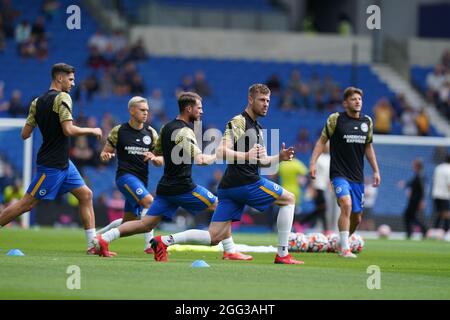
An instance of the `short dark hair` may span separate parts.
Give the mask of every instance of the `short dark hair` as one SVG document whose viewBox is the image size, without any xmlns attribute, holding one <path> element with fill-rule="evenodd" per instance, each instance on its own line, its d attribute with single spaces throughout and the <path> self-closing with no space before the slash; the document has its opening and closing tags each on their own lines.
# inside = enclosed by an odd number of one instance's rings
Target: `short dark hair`
<svg viewBox="0 0 450 320">
<path fill-rule="evenodd" d="M 195 105 L 198 101 L 202 101 L 202 100 L 201 96 L 194 92 L 183 92 L 179 94 L 178 99 L 178 104 L 180 113 L 184 111 L 186 107 Z"/>
<path fill-rule="evenodd" d="M 250 96 L 254 98 L 257 93 L 260 93 L 266 95 L 271 93 L 271 92 L 267 85 L 258 83 L 256 83 L 249 87 L 248 94 Z"/>
<path fill-rule="evenodd" d="M 71 73 L 75 73 L 75 68 L 72 66 L 65 63 L 57 63 L 52 66 L 51 73 L 52 79 L 55 79 L 58 74 L 61 73 L 69 74 Z"/>
<path fill-rule="evenodd" d="M 359 94 L 362 98 L 363 94 L 363 91 L 361 89 L 354 87 L 350 87 L 346 88 L 343 94 L 343 99 L 345 100 L 354 94 Z"/>
</svg>

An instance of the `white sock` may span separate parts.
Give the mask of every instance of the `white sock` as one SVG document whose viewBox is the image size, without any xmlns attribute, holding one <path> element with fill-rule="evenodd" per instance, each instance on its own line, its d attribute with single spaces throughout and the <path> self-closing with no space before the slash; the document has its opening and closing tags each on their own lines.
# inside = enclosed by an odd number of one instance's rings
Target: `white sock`
<svg viewBox="0 0 450 320">
<path fill-rule="evenodd" d="M 114 228 L 116 228 L 120 225 L 121 225 L 123 220 L 124 219 L 120 218 L 113 221 L 109 224 L 103 228 L 97 231 L 97 234 L 102 234 Z"/>
<path fill-rule="evenodd" d="M 235 253 L 236 251 L 234 242 L 232 237 L 231 236 L 228 238 L 223 240 L 222 243 L 224 251 L 224 252 L 231 253 Z"/>
<path fill-rule="evenodd" d="M 340 245 L 343 251 L 344 250 L 348 250 L 349 248 L 349 231 L 341 231 L 339 232 L 340 236 Z"/>
<path fill-rule="evenodd" d="M 278 241 L 278 248 L 277 252 L 280 257 L 288 256 L 288 238 L 291 231 L 293 222 L 295 206 L 296 205 L 292 204 L 280 207 L 277 219 Z"/>
<path fill-rule="evenodd" d="M 144 248 L 145 250 L 151 247 L 150 242 L 150 241 L 154 236 L 154 232 L 153 230 L 147 233 L 144 233 L 144 238 L 145 246 Z M 148 212 L 149 208 L 143 208 L 141 212 L 141 219 L 146 216 L 147 212 Z"/>
<path fill-rule="evenodd" d="M 151 247 L 150 242 L 150 241 L 154 236 L 154 232 L 152 229 L 152 231 L 145 233 L 144 234 L 144 239 L 145 245 L 144 249 L 147 249 Z"/>
<path fill-rule="evenodd" d="M 114 228 L 108 231 L 104 234 L 102 234 L 102 240 L 103 238 L 106 242 L 110 243 L 115 240 L 119 238 L 120 238 L 120 232 L 118 228 Z"/>
<path fill-rule="evenodd" d="M 85 233 L 87 244 L 87 248 L 90 248 L 94 246 L 94 245 L 93 241 L 96 234 L 95 229 L 96 228 L 93 228 L 89 229 L 85 229 Z"/>
<path fill-rule="evenodd" d="M 171 235 L 167 236 L 162 236 L 161 238 L 164 244 L 169 246 L 175 244 L 192 244 L 207 245 L 211 245 L 211 238 L 209 232 L 207 231 L 193 229 Z"/>
</svg>

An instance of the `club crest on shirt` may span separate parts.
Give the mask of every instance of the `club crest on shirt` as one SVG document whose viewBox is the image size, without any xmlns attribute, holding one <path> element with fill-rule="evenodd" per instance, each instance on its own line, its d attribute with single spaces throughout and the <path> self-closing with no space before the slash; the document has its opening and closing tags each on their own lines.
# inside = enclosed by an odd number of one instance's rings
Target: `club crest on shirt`
<svg viewBox="0 0 450 320">
<path fill-rule="evenodd" d="M 143 139 L 144 144 L 149 145 L 151 144 L 151 140 L 152 141 L 150 136 L 144 136 Z"/>
<path fill-rule="evenodd" d="M 341 187 L 337 187 L 336 189 L 336 193 L 339 194 L 342 192 L 342 188 Z"/>
<path fill-rule="evenodd" d="M 136 188 L 136 194 L 139 195 L 143 194 L 143 189 L 142 188 L 138 188 L 137 190 Z"/>
<path fill-rule="evenodd" d="M 368 132 L 368 125 L 366 123 L 362 123 L 361 126 L 361 130 L 364 132 Z"/>
<path fill-rule="evenodd" d="M 48 192 L 44 189 L 43 189 L 39 191 L 39 195 L 42 196 L 43 196 Z"/>
</svg>

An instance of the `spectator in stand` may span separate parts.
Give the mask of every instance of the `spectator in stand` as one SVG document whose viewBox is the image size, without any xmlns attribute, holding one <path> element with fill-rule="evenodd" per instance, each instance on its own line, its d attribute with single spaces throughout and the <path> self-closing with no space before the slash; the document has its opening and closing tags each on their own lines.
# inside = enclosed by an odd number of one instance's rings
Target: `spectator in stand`
<svg viewBox="0 0 450 320">
<path fill-rule="evenodd" d="M 437 97 L 436 106 L 441 113 L 443 115 L 449 119 L 450 119 L 450 113 L 449 106 L 448 102 L 450 98 L 450 78 L 449 76 L 449 80 L 445 80 L 442 85 L 437 94 Z"/>
<path fill-rule="evenodd" d="M 3 18 L 1 14 L 0 15 L 0 54 L 3 53 L 6 47 L 6 36 L 4 30 L 3 22 Z"/>
<path fill-rule="evenodd" d="M 94 46 L 90 48 L 90 53 L 88 57 L 87 62 L 88 66 L 94 69 L 98 69 L 102 68 L 107 67 L 109 63 L 108 62 L 97 47 L 95 46 Z"/>
<path fill-rule="evenodd" d="M 324 95 L 330 97 L 335 91 L 337 87 L 339 87 L 335 80 L 333 78 L 330 74 L 327 74 L 324 79 L 323 86 L 322 85 Z"/>
<path fill-rule="evenodd" d="M 5 84 L 4 81 L 0 81 L 0 112 L 3 112 L 8 110 L 9 106 L 9 102 L 5 100 L 4 95 L 4 88 Z"/>
<path fill-rule="evenodd" d="M 342 104 L 342 96 L 341 89 L 337 86 L 335 86 L 331 93 L 329 97 L 329 99 L 326 105 L 326 108 L 329 113 L 334 112 L 338 110 Z"/>
<path fill-rule="evenodd" d="M 128 63 L 131 62 L 131 61 L 128 48 L 126 47 L 117 52 L 115 55 L 113 60 L 112 63 L 116 65 L 119 69 L 123 67 Z"/>
<path fill-rule="evenodd" d="M 97 166 L 100 164 L 99 160 L 99 156 L 102 149 L 102 145 L 99 142 L 99 140 L 92 136 L 87 136 L 87 140 L 89 148 L 92 150 L 94 154 L 91 162 L 92 162 L 93 165 Z M 93 116 L 89 116 L 91 117 L 88 117 L 86 122 L 86 126 L 90 128 L 94 128 L 98 127 L 97 117 Z"/>
<path fill-rule="evenodd" d="M 193 87 L 194 87 L 194 91 L 202 97 L 208 97 L 212 95 L 212 91 L 209 84 L 206 79 L 206 77 L 203 71 L 199 70 L 195 73 Z"/>
<path fill-rule="evenodd" d="M 417 116 L 415 120 L 417 127 L 418 134 L 421 136 L 428 136 L 430 133 L 430 121 L 428 116 L 426 113 L 424 108 L 422 108 Z"/>
<path fill-rule="evenodd" d="M 51 21 L 56 14 L 60 5 L 58 1 L 56 0 L 44 0 L 42 4 L 42 12 L 44 13 L 45 17 L 48 21 Z"/>
<path fill-rule="evenodd" d="M 310 135 L 308 129 L 304 128 L 303 128 L 301 129 L 300 129 L 298 134 L 297 139 L 294 145 L 295 152 L 303 156 L 309 155 L 311 153 L 313 146 L 313 144 L 310 139 Z"/>
<path fill-rule="evenodd" d="M 134 61 L 139 61 L 146 60 L 148 56 L 145 46 L 144 41 L 142 38 L 139 38 L 136 43 L 131 46 L 130 51 L 130 58 Z"/>
<path fill-rule="evenodd" d="M 45 22 L 45 18 L 42 16 L 38 16 L 31 29 L 31 34 L 35 36 L 35 37 L 38 42 L 45 39 L 46 37 Z"/>
<path fill-rule="evenodd" d="M 124 34 L 125 33 L 121 30 L 115 30 L 113 33 L 113 34 L 110 39 L 110 42 L 112 45 L 113 52 L 118 52 L 127 48 L 128 47 L 128 43 L 127 39 Z"/>
<path fill-rule="evenodd" d="M 91 73 L 84 81 L 86 90 L 87 92 L 87 96 L 88 100 L 91 100 L 93 95 L 98 92 L 99 88 L 99 85 L 96 74 L 95 73 Z"/>
<path fill-rule="evenodd" d="M 287 87 L 295 93 L 300 93 L 301 88 L 303 85 L 303 83 L 301 79 L 301 74 L 299 70 L 293 70 L 291 73 L 291 75 L 287 85 Z"/>
<path fill-rule="evenodd" d="M 401 116 L 407 105 L 407 103 L 405 97 L 403 93 L 400 93 L 398 94 L 390 100 L 390 102 L 392 106 L 395 113 L 395 119 L 401 121 Z"/>
<path fill-rule="evenodd" d="M 0 14 L 2 18 L 3 31 L 6 38 L 10 39 L 14 37 L 14 26 L 15 22 L 14 21 L 20 16 L 20 12 L 14 8 L 12 7 L 11 0 L 2 0 L 1 4 L 0 5 Z"/>
<path fill-rule="evenodd" d="M 164 99 L 162 97 L 162 93 L 160 88 L 154 88 L 151 95 L 148 99 L 148 102 L 151 109 L 152 113 L 158 115 L 162 112 L 164 112 L 165 107 L 164 103 Z"/>
<path fill-rule="evenodd" d="M 433 72 L 428 74 L 426 79 L 427 91 L 426 93 L 428 100 L 435 103 L 438 102 L 439 96 L 439 92 L 445 81 L 445 71 L 444 67 L 440 64 L 437 64 L 434 69 Z"/>
<path fill-rule="evenodd" d="M 115 119 L 111 113 L 107 112 L 103 114 L 101 125 L 101 128 L 103 132 L 109 132 L 111 131 L 113 127 L 115 127 L 118 123 Z"/>
<path fill-rule="evenodd" d="M 400 121 L 402 125 L 402 133 L 405 135 L 409 135 L 413 136 L 417 135 L 418 132 L 416 122 L 416 116 L 415 112 L 410 105 L 405 105 L 402 113 Z"/>
<path fill-rule="evenodd" d="M 288 88 L 286 88 L 283 93 L 282 99 L 280 101 L 280 109 L 286 111 L 293 111 L 293 110 L 298 108 L 298 106 L 294 98 L 294 93 L 292 89 Z"/>
<path fill-rule="evenodd" d="M 113 71 L 114 67 L 110 67 L 104 70 L 100 83 L 99 84 L 99 91 L 101 96 L 106 97 L 112 95 L 114 87 Z"/>
<path fill-rule="evenodd" d="M 448 49 L 444 51 L 442 55 L 441 62 L 444 67 L 446 70 L 450 70 L 450 49 Z"/>
<path fill-rule="evenodd" d="M 38 60 L 43 61 L 41 60 L 46 60 L 48 57 L 48 43 L 47 39 L 43 38 L 39 40 L 38 40 L 36 44 L 36 48 L 35 55 Z"/>
<path fill-rule="evenodd" d="M 96 48 L 100 54 L 104 53 L 109 45 L 110 45 L 110 40 L 101 30 L 97 30 L 95 34 L 90 37 L 88 41 L 88 45 L 89 49 Z"/>
<path fill-rule="evenodd" d="M 76 166 L 82 170 L 83 167 L 87 165 L 93 165 L 94 152 L 89 146 L 88 141 L 86 136 L 79 136 L 74 139 L 74 144 L 70 151 L 70 156 Z"/>
<path fill-rule="evenodd" d="M 325 110 L 326 106 L 325 99 L 321 91 L 317 91 L 315 94 L 314 99 L 314 104 L 317 111 L 321 112 Z"/>
<path fill-rule="evenodd" d="M 188 75 L 184 75 L 182 78 L 180 86 L 177 88 L 175 93 L 177 97 L 178 97 L 181 92 L 187 92 L 194 91 L 194 86 L 192 76 Z"/>
<path fill-rule="evenodd" d="M 387 134 L 391 133 L 392 127 L 392 123 L 394 119 L 394 111 L 388 99 L 383 96 L 376 104 L 373 109 L 374 117 L 374 133 L 381 134 Z"/>
<path fill-rule="evenodd" d="M 338 34 L 342 36 L 349 36 L 353 34 L 354 33 L 352 24 L 349 17 L 345 13 L 341 13 L 339 16 L 339 20 L 338 24 L 337 29 Z"/>
<path fill-rule="evenodd" d="M 310 89 L 311 94 L 315 96 L 318 93 L 322 93 L 323 89 L 323 86 L 319 75 L 317 72 L 313 72 L 309 81 L 309 83 L 308 85 Z"/>
<path fill-rule="evenodd" d="M 145 94 L 146 90 L 145 84 L 143 82 L 141 75 L 140 75 L 137 73 L 135 73 L 132 77 L 130 85 L 130 93 L 134 95 L 141 95 L 141 96 Z"/>
<path fill-rule="evenodd" d="M 28 110 L 25 106 L 22 101 L 22 94 L 20 90 L 14 90 L 12 94 L 12 96 L 9 102 L 9 112 L 12 117 L 22 117 L 27 116 L 28 112 Z"/>
<path fill-rule="evenodd" d="M 272 95 L 273 95 L 277 96 L 281 94 L 282 87 L 280 77 L 275 73 L 270 76 L 270 77 L 266 82 L 266 84 L 270 90 Z"/>
<path fill-rule="evenodd" d="M 29 20 L 23 20 L 21 23 L 16 26 L 15 31 L 15 40 L 19 47 L 20 48 L 22 44 L 26 43 L 30 38 L 31 36 L 31 27 L 28 21 Z"/>
<path fill-rule="evenodd" d="M 26 41 L 20 45 L 20 53 L 19 51 L 20 56 L 26 58 L 30 58 L 35 57 L 37 49 L 36 46 L 36 42 L 34 38 L 34 36 L 30 36 L 30 38 Z"/>
</svg>

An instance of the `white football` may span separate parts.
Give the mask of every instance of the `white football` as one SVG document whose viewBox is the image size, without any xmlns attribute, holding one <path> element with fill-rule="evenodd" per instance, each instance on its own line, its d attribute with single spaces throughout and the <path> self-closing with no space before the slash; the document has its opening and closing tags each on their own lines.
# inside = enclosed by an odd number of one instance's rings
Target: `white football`
<svg viewBox="0 0 450 320">
<path fill-rule="evenodd" d="M 289 234 L 288 243 L 288 251 L 291 252 L 297 252 L 299 251 L 299 247 L 297 245 L 297 233 L 292 232 Z"/>
<path fill-rule="evenodd" d="M 328 240 L 326 236 L 321 233 L 313 233 L 308 235 L 309 241 L 308 252 L 323 252 L 327 251 Z"/>
<path fill-rule="evenodd" d="M 309 238 L 305 235 L 302 233 L 298 233 L 297 236 L 297 246 L 300 252 L 307 252 L 309 248 Z"/>
<path fill-rule="evenodd" d="M 378 227 L 378 233 L 379 237 L 386 238 L 390 235 L 391 231 L 391 229 L 389 225 L 383 224 Z"/>
<path fill-rule="evenodd" d="M 362 250 L 365 244 L 365 243 L 362 237 L 358 234 L 353 233 L 349 238 L 349 244 L 350 248 L 353 253 L 360 253 Z"/>
<path fill-rule="evenodd" d="M 325 251 L 333 253 L 337 251 L 337 245 L 338 247 L 340 237 L 339 236 L 337 233 L 332 233 L 327 236 L 328 239 L 327 250 Z"/>
</svg>

